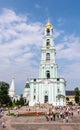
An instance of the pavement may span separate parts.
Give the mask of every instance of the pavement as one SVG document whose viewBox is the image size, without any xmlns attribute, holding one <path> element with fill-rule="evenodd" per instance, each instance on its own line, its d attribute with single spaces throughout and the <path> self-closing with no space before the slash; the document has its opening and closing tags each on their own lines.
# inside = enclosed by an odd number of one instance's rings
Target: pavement
<svg viewBox="0 0 80 130">
<path fill-rule="evenodd" d="M 78 115 L 76 111 L 74 115 L 72 118 L 70 118 L 68 122 L 63 122 L 63 119 L 58 118 L 57 117 L 55 121 L 50 121 L 52 120 L 47 121 L 45 117 L 46 116 L 42 116 L 26 117 L 18 117 L 14 116 L 14 117 L 9 116 L 5 116 L 5 121 L 6 127 L 4 128 L 0 125 L 0 130 L 80 130 L 80 114 Z M 0 119 L 0 124 L 1 124 L 2 119 Z"/>
<path fill-rule="evenodd" d="M 65 123 L 60 119 L 61 120 L 57 119 L 55 120 L 57 121 L 46 121 L 45 117 L 7 117 L 6 123 L 6 127 L 4 128 L 2 128 L 1 124 L 0 126 L 0 130 L 4 130 L 2 129 L 9 130 L 80 130 L 80 117 L 79 115 L 74 117 L 67 123 Z"/>
</svg>

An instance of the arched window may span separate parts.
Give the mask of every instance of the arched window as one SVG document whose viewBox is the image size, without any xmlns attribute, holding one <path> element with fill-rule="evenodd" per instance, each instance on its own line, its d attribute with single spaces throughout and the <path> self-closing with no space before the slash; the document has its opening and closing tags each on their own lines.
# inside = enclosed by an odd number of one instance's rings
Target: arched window
<svg viewBox="0 0 80 130">
<path fill-rule="evenodd" d="M 35 94 L 33 98 L 35 101 L 36 97 Z"/>
<path fill-rule="evenodd" d="M 50 79 L 50 70 L 49 72 L 47 69 L 46 74 L 47 79 Z"/>
<path fill-rule="evenodd" d="M 46 44 L 46 46 L 50 46 L 50 39 L 47 39 Z"/>
<path fill-rule="evenodd" d="M 58 94 L 60 91 L 59 87 L 57 90 Z"/>
<path fill-rule="evenodd" d="M 50 29 L 47 29 L 47 35 L 50 35 Z"/>
<path fill-rule="evenodd" d="M 50 61 L 50 53 L 46 53 L 46 61 Z"/>
</svg>

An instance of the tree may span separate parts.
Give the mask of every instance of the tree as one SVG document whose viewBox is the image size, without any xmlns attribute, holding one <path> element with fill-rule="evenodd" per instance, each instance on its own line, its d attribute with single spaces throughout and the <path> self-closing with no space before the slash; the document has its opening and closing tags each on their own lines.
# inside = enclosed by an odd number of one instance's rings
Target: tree
<svg viewBox="0 0 80 130">
<path fill-rule="evenodd" d="M 69 97 L 66 97 L 66 101 L 69 102 Z"/>
<path fill-rule="evenodd" d="M 80 92 L 78 87 L 76 87 L 74 91 L 75 91 L 75 102 L 78 103 L 80 102 Z"/>
<path fill-rule="evenodd" d="M 18 107 L 19 105 L 23 106 L 25 102 L 25 101 L 22 94 L 21 93 L 20 99 L 15 102 L 15 103 Z"/>
<path fill-rule="evenodd" d="M 68 105 L 73 105 L 73 102 L 68 102 Z"/>
<path fill-rule="evenodd" d="M 6 105 L 7 106 L 12 105 L 12 103 L 11 99 L 8 94 L 9 88 L 9 84 L 5 82 L 1 81 L 3 82 L 0 82 L 0 102 L 1 106 Z"/>
<path fill-rule="evenodd" d="M 23 106 L 25 102 L 22 94 L 21 94 L 19 102 L 19 105 Z"/>
<path fill-rule="evenodd" d="M 19 100 L 17 98 L 17 102 L 16 100 L 15 105 L 19 106 Z"/>
</svg>

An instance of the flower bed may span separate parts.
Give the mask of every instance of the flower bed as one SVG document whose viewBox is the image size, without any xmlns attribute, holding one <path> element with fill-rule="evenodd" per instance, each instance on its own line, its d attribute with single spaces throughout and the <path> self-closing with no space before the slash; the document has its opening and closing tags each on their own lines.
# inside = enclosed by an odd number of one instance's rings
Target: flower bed
<svg viewBox="0 0 80 130">
<path fill-rule="evenodd" d="M 19 113 L 18 116 L 44 116 L 44 112 L 27 112 L 25 113 Z"/>
<path fill-rule="evenodd" d="M 23 112 L 25 113 L 13 114 L 15 113 L 10 113 L 9 116 L 44 116 L 45 114 L 45 112 Z M 58 117 L 59 113 L 58 112 L 55 113 Z"/>
</svg>

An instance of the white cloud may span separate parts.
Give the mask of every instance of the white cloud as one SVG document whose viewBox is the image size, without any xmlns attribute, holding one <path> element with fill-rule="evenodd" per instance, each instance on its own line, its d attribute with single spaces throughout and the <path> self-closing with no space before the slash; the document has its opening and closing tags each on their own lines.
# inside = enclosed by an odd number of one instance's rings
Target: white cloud
<svg viewBox="0 0 80 130">
<path fill-rule="evenodd" d="M 0 23 L 4 24 L 8 24 L 9 26 L 10 23 L 17 22 L 17 23 L 20 22 L 26 22 L 27 18 L 27 17 L 15 15 L 17 14 L 12 10 L 4 8 L 2 11 L 2 14 L 0 16 Z"/>
<path fill-rule="evenodd" d="M 41 8 L 40 4 L 37 4 L 36 2 L 35 7 L 39 9 Z"/>
<path fill-rule="evenodd" d="M 63 41 L 62 41 L 60 45 L 59 43 L 56 47 L 57 51 L 57 58 L 63 59 L 61 58 L 63 58 L 67 60 L 79 60 L 80 58 L 80 38 L 73 35 L 69 36 L 67 36 L 63 37 Z"/>
<path fill-rule="evenodd" d="M 62 30 L 58 30 L 54 29 L 54 38 L 56 38 L 63 34 L 65 32 Z"/>
<path fill-rule="evenodd" d="M 42 45 L 43 31 L 43 27 L 42 23 L 38 22 L 34 22 L 34 23 L 28 21 L 28 17 L 26 16 L 16 14 L 13 10 L 5 9 L 4 8 L 2 12 L 0 15 L 0 66 L 1 80 L 3 80 L 10 81 L 13 76 L 15 77 L 17 86 L 17 89 L 21 90 L 25 87 L 20 85 L 25 84 L 27 78 L 30 77 L 38 77 L 39 66 L 40 54 L 40 50 Z M 80 43 L 80 38 L 73 35 L 67 36 L 65 36 L 64 35 L 64 31 L 62 30 L 58 30 L 54 29 L 54 36 L 57 40 L 62 34 L 64 36 L 63 38 L 61 43 L 61 39 L 59 44 L 55 44 L 57 51 L 57 58 L 61 60 L 62 63 L 64 58 L 69 66 L 65 65 L 63 69 L 62 75 L 64 75 L 68 80 L 71 79 L 71 80 L 74 79 L 74 73 L 72 72 L 75 72 L 76 77 L 79 77 L 80 77 L 80 69 L 76 70 L 75 68 L 77 68 L 80 66 L 78 62 L 80 58 Z M 70 61 L 74 62 L 71 64 L 68 62 Z M 75 78 L 75 79 L 76 80 L 78 78 Z M 65 68 L 66 66 L 67 68 L 67 69 Z M 70 71 L 70 75 L 69 73 Z"/>
<path fill-rule="evenodd" d="M 64 19 L 60 17 L 57 21 L 57 25 L 60 26 L 61 26 L 65 23 L 65 19 Z"/>
<path fill-rule="evenodd" d="M 14 78 L 17 78 L 17 82 L 19 82 L 19 78 L 20 80 L 22 76 L 22 81 L 24 77 L 26 78 L 29 75 L 31 75 L 29 70 L 32 70 L 32 64 L 31 64 L 33 56 L 36 55 L 36 51 L 31 51 L 31 49 L 33 45 L 37 48 L 39 45 L 40 47 L 42 43 L 41 39 L 42 40 L 43 27 L 41 23 L 38 22 L 34 23 L 29 23 L 28 21 L 28 17 L 26 16 L 18 15 L 12 10 L 7 9 L 3 9 L 2 13 L 0 15 L 0 66 L 1 78 L 2 80 L 6 79 L 11 80 L 12 76 L 17 76 Z M 34 61 L 34 64 L 36 64 L 36 58 Z M 23 71 L 26 70 L 26 72 Z M 5 73 L 5 77 L 4 75 Z"/>
<path fill-rule="evenodd" d="M 63 78 L 64 76 L 65 78 L 67 87 L 66 85 L 66 88 L 70 90 L 70 89 L 74 89 L 75 87 L 79 87 L 80 89 L 80 62 L 75 62 L 74 60 L 74 62 L 70 64 L 70 63 L 67 62 L 67 64 L 65 64 L 61 71 L 62 71 Z"/>
<path fill-rule="evenodd" d="M 80 64 L 80 39 L 77 35 L 76 37 L 73 33 L 73 35 L 65 36 L 63 37 L 62 42 L 56 45 L 57 53 L 57 59 L 60 60 L 60 65 L 61 63 L 60 67 L 61 65 L 61 69 L 60 71 L 63 76 L 63 78 L 64 76 L 67 82 L 67 89 L 73 89 L 77 86 L 78 87 L 80 87 L 80 77 L 79 79 L 80 75 L 80 66 L 79 68 Z"/>
</svg>

